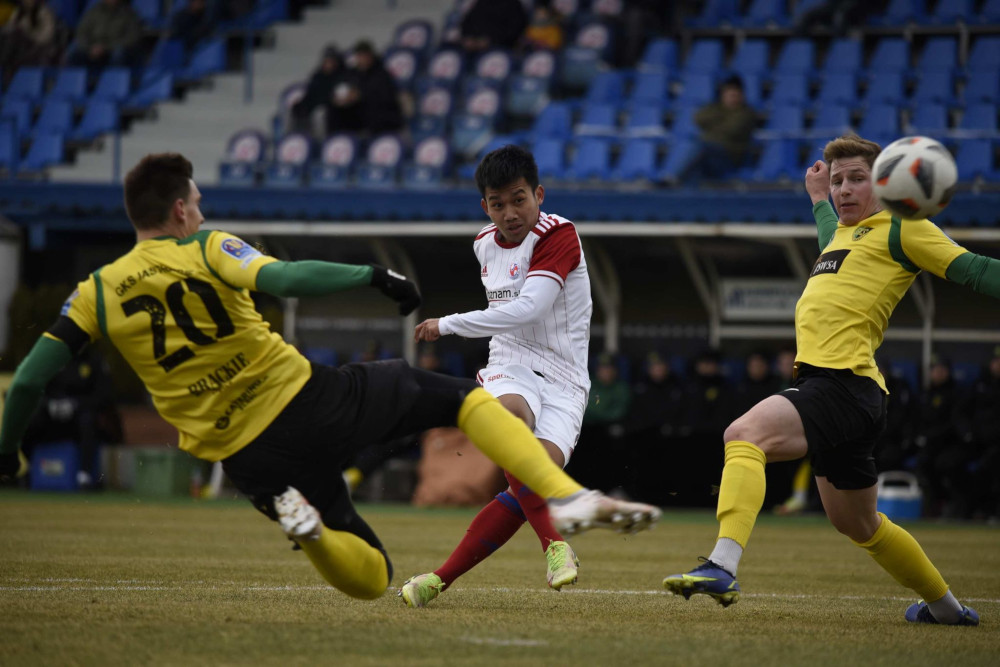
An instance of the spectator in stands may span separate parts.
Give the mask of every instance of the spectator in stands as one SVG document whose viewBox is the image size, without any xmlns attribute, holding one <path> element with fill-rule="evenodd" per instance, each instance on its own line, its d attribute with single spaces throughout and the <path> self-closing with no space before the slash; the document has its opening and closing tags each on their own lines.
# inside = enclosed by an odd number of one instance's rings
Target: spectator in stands
<svg viewBox="0 0 1000 667">
<path fill-rule="evenodd" d="M 108 65 L 117 66 L 131 66 L 138 55 L 139 42 L 142 34 L 142 27 L 139 17 L 126 0 L 101 0 L 89 8 L 78 23 L 74 42 L 70 45 L 66 58 L 68 65 L 100 68 Z"/>
<path fill-rule="evenodd" d="M 373 136 L 387 132 L 394 132 L 402 129 L 403 119 L 398 88 L 392 76 L 386 69 L 371 43 L 363 40 L 355 45 L 352 56 L 353 66 L 348 84 L 335 86 L 333 104 L 335 115 L 343 130 L 362 130 Z"/>
<path fill-rule="evenodd" d="M 651 352 L 646 359 L 644 376 L 632 386 L 632 399 L 626 420 L 626 473 L 623 486 L 629 495 L 656 504 L 666 504 L 670 484 L 664 478 L 664 470 L 668 476 L 673 474 L 672 461 L 676 426 L 680 418 L 681 403 L 683 395 L 681 384 L 672 372 L 666 358 L 658 352 Z"/>
<path fill-rule="evenodd" d="M 0 0 L 0 27 L 5 26 L 10 19 L 11 19 L 17 8 L 14 2 L 7 0 Z"/>
<path fill-rule="evenodd" d="M 550 50 L 557 51 L 563 47 L 565 36 L 557 14 L 547 2 L 539 2 L 533 10 L 530 22 L 524 33 L 522 43 L 525 49 L 532 50 Z"/>
<path fill-rule="evenodd" d="M 674 15 L 679 3 L 668 0 L 625 0 L 621 18 L 622 29 L 618 57 L 618 61 L 622 67 L 633 67 L 641 56 L 650 38 L 675 34 L 677 31 L 674 25 Z"/>
<path fill-rule="evenodd" d="M 528 25 L 528 14 L 520 0 L 475 0 L 462 18 L 460 30 L 462 48 L 470 53 L 479 53 L 495 48 L 511 49 L 516 46 Z"/>
<path fill-rule="evenodd" d="M 801 14 L 796 20 L 793 29 L 797 35 L 805 35 L 817 27 L 826 28 L 832 28 L 835 35 L 843 37 L 852 26 L 860 26 L 865 24 L 867 18 L 870 14 L 883 12 L 886 4 L 885 0 L 827 0 Z"/>
<path fill-rule="evenodd" d="M 40 66 L 52 63 L 58 52 L 56 16 L 43 0 L 21 0 L 21 4 L 0 31 L 0 65 L 12 75 L 14 70 L 22 66 Z"/>
<path fill-rule="evenodd" d="M 218 13 L 220 6 L 218 0 L 189 0 L 188 4 L 175 13 L 171 19 L 170 30 L 170 38 L 183 40 L 187 52 L 192 52 L 199 42 L 208 37 L 213 33 L 219 20 Z"/>
<path fill-rule="evenodd" d="M 678 179 L 682 182 L 698 182 L 704 180 L 721 180 L 732 176 L 746 161 L 751 145 L 752 136 L 757 120 L 755 112 L 745 101 L 743 82 L 739 76 L 734 75 L 728 78 L 721 84 L 717 101 L 704 106 L 696 112 L 695 121 L 701 131 L 698 147 L 691 159 L 680 171 Z"/>
<path fill-rule="evenodd" d="M 326 119 L 326 130 L 328 135 L 338 131 L 346 125 L 341 116 L 341 107 L 334 105 L 334 91 L 340 86 L 347 84 L 347 76 L 343 60 L 336 45 L 328 45 L 323 51 L 319 67 L 311 74 L 304 96 L 291 107 L 293 130 L 312 134 L 311 117 L 316 108 L 324 108 Z"/>
<path fill-rule="evenodd" d="M 890 470 L 902 470 L 909 467 L 907 460 L 914 455 L 913 447 L 912 424 L 914 418 L 913 411 L 916 398 L 914 389 L 904 377 L 893 374 L 889 362 L 883 358 L 879 358 L 877 362 L 881 373 L 885 381 L 888 392 L 886 411 L 886 428 L 877 439 L 874 454 L 876 461 L 876 467 L 879 472 Z"/>
<path fill-rule="evenodd" d="M 981 514 L 988 518 L 1000 517 L 1000 418 L 1000 345 L 994 351 L 989 364 L 975 384 L 969 402 L 969 413 L 971 429 L 971 438 L 975 451 L 972 469 L 973 515 Z"/>
<path fill-rule="evenodd" d="M 746 377 L 737 388 L 736 401 L 736 411 L 740 413 L 745 412 L 765 398 L 781 390 L 782 380 L 771 372 L 770 358 L 763 350 L 755 350 L 748 355 L 745 362 Z"/>
<path fill-rule="evenodd" d="M 629 386 L 620 378 L 618 368 L 611 354 L 601 354 L 591 378 L 592 383 L 584 416 L 579 441 L 583 445 L 576 448 L 567 467 L 579 479 L 588 479 L 594 487 L 608 490 L 618 487 L 624 479 L 626 460 L 625 455 L 624 422 L 629 410 L 631 395 Z"/>
</svg>

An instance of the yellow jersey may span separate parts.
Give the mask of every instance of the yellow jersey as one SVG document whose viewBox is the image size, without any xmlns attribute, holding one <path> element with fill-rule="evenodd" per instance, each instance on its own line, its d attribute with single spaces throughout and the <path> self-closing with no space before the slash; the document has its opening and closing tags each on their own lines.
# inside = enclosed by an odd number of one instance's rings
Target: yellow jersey
<svg viewBox="0 0 1000 667">
<path fill-rule="evenodd" d="M 817 367 L 852 370 L 855 374 L 872 378 L 886 392 L 886 385 L 874 359 L 874 353 L 881 345 L 891 314 L 922 268 L 943 279 L 951 262 L 967 251 L 953 241 L 929 220 L 903 220 L 893 217 L 887 212 L 879 212 L 853 226 L 838 224 L 831 240 L 823 249 L 812 269 L 805 288 L 796 306 L 795 317 L 797 352 L 796 362 L 803 362 Z"/>
<path fill-rule="evenodd" d="M 310 364 L 297 350 L 272 331 L 255 308 L 248 290 L 255 288 L 258 270 L 274 260 L 240 239 L 224 232 L 204 230 L 184 239 L 162 237 L 138 242 L 130 252 L 102 267 L 80 283 L 61 311 L 94 340 L 103 337 L 114 344 L 145 384 L 159 413 L 180 432 L 180 448 L 199 458 L 214 462 L 228 457 L 256 438 L 278 415 L 310 378 Z"/>
</svg>

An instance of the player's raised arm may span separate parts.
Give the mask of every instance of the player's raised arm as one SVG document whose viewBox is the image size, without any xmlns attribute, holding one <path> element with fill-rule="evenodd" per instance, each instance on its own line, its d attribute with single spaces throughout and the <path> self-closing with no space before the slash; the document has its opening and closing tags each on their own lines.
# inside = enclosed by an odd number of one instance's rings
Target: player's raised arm
<svg viewBox="0 0 1000 667">
<path fill-rule="evenodd" d="M 813 213 L 818 229 L 818 242 L 821 250 L 825 248 L 832 239 L 838 223 L 838 217 L 829 202 L 830 184 L 829 168 L 823 160 L 818 160 L 805 172 L 805 186 L 813 205 Z"/>
<path fill-rule="evenodd" d="M 976 291 L 995 298 L 1000 298 L 1000 261 L 990 257 L 971 252 L 954 242 L 939 228 L 929 220 L 902 220 L 901 225 L 900 242 L 903 252 L 917 267 L 929 271 L 937 276 L 971 288 Z"/>
<path fill-rule="evenodd" d="M 538 322 L 552 309 L 561 289 L 559 283 L 545 276 L 529 276 L 526 280 L 520 294 L 514 299 L 497 307 L 446 316 L 438 320 L 439 335 L 456 334 L 468 338 L 485 337 L 512 331 Z"/>
<path fill-rule="evenodd" d="M 272 262 L 262 267 L 257 275 L 256 290 L 283 297 L 298 296 L 319 296 L 367 285 L 377 288 L 384 294 L 398 303 L 400 315 L 407 315 L 421 305 L 421 298 L 415 284 L 404 276 L 377 265 L 353 265 L 311 260 L 294 262 Z"/>
</svg>

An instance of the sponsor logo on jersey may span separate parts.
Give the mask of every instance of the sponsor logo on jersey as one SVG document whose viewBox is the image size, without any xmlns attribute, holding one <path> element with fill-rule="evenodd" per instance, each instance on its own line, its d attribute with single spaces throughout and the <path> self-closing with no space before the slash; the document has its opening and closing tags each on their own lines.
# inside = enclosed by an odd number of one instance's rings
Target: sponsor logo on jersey
<svg viewBox="0 0 1000 667">
<path fill-rule="evenodd" d="M 519 291 L 508 289 L 496 289 L 494 290 L 486 290 L 486 294 L 488 301 L 495 301 L 515 298 L 519 295 Z"/>
<path fill-rule="evenodd" d="M 164 273 L 171 273 L 186 276 L 191 276 L 193 272 L 189 270 L 179 269 L 164 265 L 152 265 L 138 271 L 121 280 L 115 289 L 116 296 L 123 297 L 130 289 L 146 279 Z"/>
<path fill-rule="evenodd" d="M 509 271 L 509 275 L 511 279 L 516 279 L 519 277 L 521 269 L 519 263 L 515 261 L 510 264 Z"/>
<path fill-rule="evenodd" d="M 513 380 L 517 379 L 511 376 L 502 373 L 491 375 L 485 379 L 484 384 L 502 379 L 509 379 Z"/>
<path fill-rule="evenodd" d="M 810 278 L 820 274 L 832 273 L 834 274 L 838 273 L 846 257 L 851 251 L 848 249 L 841 249 L 827 252 L 820 255 L 810 273 Z"/>
<path fill-rule="evenodd" d="M 67 316 L 71 308 L 73 302 L 80 295 L 79 289 L 75 289 L 71 294 L 66 300 L 63 305 L 60 312 L 61 316 Z"/>
<path fill-rule="evenodd" d="M 250 364 L 242 351 L 229 360 L 192 384 L 188 386 L 189 393 L 195 397 L 207 392 L 219 392 L 232 379 L 241 373 Z"/>
<path fill-rule="evenodd" d="M 236 238 L 227 238 L 222 241 L 221 247 L 224 252 L 234 258 L 239 259 L 248 260 L 258 256 L 261 254 L 256 248 Z"/>
<path fill-rule="evenodd" d="M 870 227 L 859 227 L 852 233 L 852 240 L 857 241 L 861 239 L 874 229 Z"/>
<path fill-rule="evenodd" d="M 231 416 L 238 411 L 242 411 L 258 397 L 258 391 L 263 384 L 269 377 L 264 375 L 253 382 L 235 399 L 230 404 L 223 415 L 218 418 L 215 423 L 215 428 L 219 430 L 224 430 L 229 427 L 231 420 Z"/>
<path fill-rule="evenodd" d="M 488 276 L 488 272 L 487 265 L 484 264 L 481 271 L 481 277 L 486 277 Z"/>
</svg>

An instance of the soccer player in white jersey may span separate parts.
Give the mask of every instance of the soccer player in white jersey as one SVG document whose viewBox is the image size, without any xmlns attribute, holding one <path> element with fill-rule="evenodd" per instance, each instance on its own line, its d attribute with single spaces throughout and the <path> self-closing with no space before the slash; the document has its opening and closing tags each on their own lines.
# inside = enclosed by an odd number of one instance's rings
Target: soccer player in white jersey
<svg viewBox="0 0 1000 667">
<path fill-rule="evenodd" d="M 425 320 L 416 327 L 416 340 L 434 341 L 443 335 L 454 334 L 469 338 L 491 336 L 488 367 L 478 373 L 478 383 L 531 428 L 555 462 L 565 467 L 579 436 L 590 385 L 587 363 L 592 304 L 588 272 L 578 233 L 571 221 L 539 210 L 545 195 L 532 153 L 510 144 L 485 155 L 475 174 L 483 209 L 493 222 L 478 233 L 474 244 L 489 307 L 484 310 Z M 409 607 L 423 607 L 458 578 L 509 540 L 526 520 L 539 536 L 547 561 L 549 586 L 557 590 L 576 581 L 579 562 L 571 548 L 548 519 L 544 500 L 505 470 L 510 487 L 495 497 L 474 519 L 467 532 L 448 560 L 434 572 L 417 575 L 406 581 L 399 593 Z"/>
</svg>

